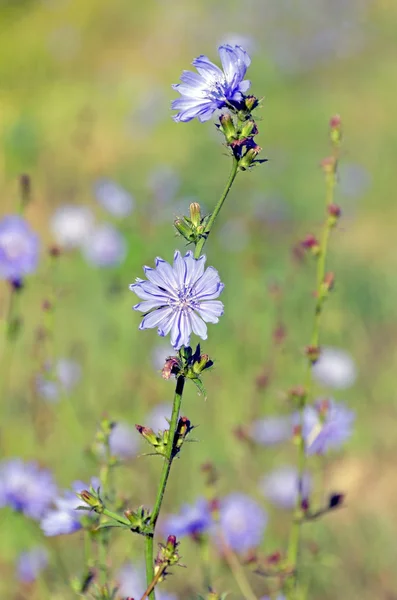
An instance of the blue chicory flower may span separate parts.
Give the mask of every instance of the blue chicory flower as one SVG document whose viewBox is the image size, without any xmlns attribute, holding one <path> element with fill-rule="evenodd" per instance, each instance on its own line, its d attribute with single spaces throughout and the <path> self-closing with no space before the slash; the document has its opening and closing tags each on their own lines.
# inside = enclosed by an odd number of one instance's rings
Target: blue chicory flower
<svg viewBox="0 0 397 600">
<path fill-rule="evenodd" d="M 155 432 L 162 431 L 169 428 L 169 420 L 171 419 L 172 411 L 172 404 L 163 402 L 155 406 L 145 419 L 145 423 Z"/>
<path fill-rule="evenodd" d="M 109 224 L 105 224 L 94 229 L 86 241 L 83 247 L 83 254 L 88 263 L 94 266 L 101 267 L 112 267 L 122 263 L 125 258 L 127 250 L 126 243 L 124 237 L 116 228 Z"/>
<path fill-rule="evenodd" d="M 334 389 L 345 389 L 353 385 L 357 377 L 357 369 L 354 361 L 350 354 L 342 349 L 331 347 L 323 347 L 319 357 L 312 367 L 312 373 L 315 380 L 322 386 Z"/>
<path fill-rule="evenodd" d="M 212 524 L 212 518 L 208 501 L 203 498 L 198 498 L 195 503 L 191 505 L 185 504 L 182 506 L 179 514 L 169 515 L 165 521 L 163 527 L 164 535 L 175 535 L 177 538 L 187 536 L 197 536 L 207 531 Z"/>
<path fill-rule="evenodd" d="M 134 200 L 130 193 L 116 183 L 109 179 L 101 179 L 94 183 L 94 193 L 98 202 L 107 212 L 116 217 L 127 217 L 132 211 L 134 207 Z"/>
<path fill-rule="evenodd" d="M 230 494 L 221 500 L 219 510 L 219 530 L 213 529 L 221 532 L 221 543 L 225 543 L 236 552 L 243 553 L 260 545 L 267 524 L 268 518 L 266 511 L 254 500 L 250 497 L 241 493 L 236 492 Z"/>
<path fill-rule="evenodd" d="M 161 258 L 156 258 L 156 268 L 143 267 L 148 281 L 137 278 L 136 283 L 130 285 L 130 290 L 143 300 L 132 308 L 145 313 L 139 328 L 144 329 L 158 327 L 158 335 L 165 336 L 171 331 L 171 344 L 176 349 L 189 345 L 191 332 L 195 333 L 203 339 L 207 339 L 207 327 L 205 322 L 217 323 L 224 310 L 222 302 L 215 300 L 221 293 L 224 287 L 215 268 L 209 267 L 204 271 L 206 257 L 202 256 L 198 259 L 194 258 L 190 250 L 183 258 L 179 251 L 175 251 L 173 267 Z"/>
<path fill-rule="evenodd" d="M 238 105 L 250 86 L 250 81 L 244 79 L 248 67 L 251 61 L 247 53 L 242 47 L 237 45 L 233 46 L 226 44 L 220 46 L 218 50 L 222 65 L 223 71 L 208 59 L 206 55 L 201 55 L 192 62 L 198 72 L 184 71 L 181 76 L 182 84 L 175 84 L 171 86 L 182 95 L 172 102 L 172 109 L 180 111 L 173 117 L 176 122 L 187 122 L 197 117 L 200 122 L 204 122 L 210 119 L 215 110 L 223 108 L 230 104 Z"/>
<path fill-rule="evenodd" d="M 33 273 L 37 268 L 39 257 L 39 239 L 36 233 L 32 231 L 28 223 L 21 216 L 15 215 L 9 215 L 0 220 L 0 279 L 7 280 L 18 280 L 29 274 Z"/>
<path fill-rule="evenodd" d="M 136 455 L 139 447 L 139 439 L 136 430 L 131 427 L 126 423 L 122 422 L 117 422 L 112 429 L 109 438 L 109 445 L 112 456 L 122 459 L 128 459 Z"/>
<path fill-rule="evenodd" d="M 36 580 L 41 571 L 47 567 L 49 560 L 48 554 L 45 548 L 39 546 L 27 551 L 21 553 L 18 558 L 16 567 L 18 579 L 22 582 L 27 584 L 32 583 Z"/>
<path fill-rule="evenodd" d="M 41 469 L 36 462 L 25 462 L 18 458 L 4 460 L 0 465 L 0 507 L 8 506 L 19 512 L 27 516 L 37 520 L 41 519 L 49 507 L 55 497 L 57 492 L 57 488 L 50 471 L 46 469 Z"/>
<path fill-rule="evenodd" d="M 266 446 L 275 445 L 286 441 L 292 437 L 293 429 L 292 416 L 270 416 L 262 419 L 255 420 L 251 425 L 249 435 L 252 440 L 259 444 Z"/>
<path fill-rule="evenodd" d="M 278 594 L 276 598 L 274 600 L 286 600 L 286 597 L 282 594 Z M 260 600 L 273 600 L 269 597 L 271 596 L 262 596 Z"/>
<path fill-rule="evenodd" d="M 299 482 L 298 470 L 292 466 L 283 466 L 278 468 L 266 475 L 260 480 L 259 487 L 264 496 L 273 504 L 286 510 L 290 510 L 294 508 L 296 504 L 300 485 L 302 486 L 302 498 L 306 500 L 310 494 L 312 483 L 311 477 L 308 472 L 304 472 L 301 482 Z"/>
<path fill-rule="evenodd" d="M 355 418 L 355 414 L 342 403 L 338 403 L 331 399 L 317 401 L 314 405 L 307 405 L 304 410 L 303 417 L 303 425 L 302 434 L 305 441 L 306 451 L 307 455 L 320 454 L 325 454 L 328 450 L 340 448 L 344 442 L 348 440 L 352 434 L 353 425 Z"/>
<path fill-rule="evenodd" d="M 56 209 L 51 218 L 50 223 L 50 228 L 57 244 L 66 250 L 70 250 L 81 247 L 91 233 L 94 226 L 94 216 L 91 210 L 87 206 L 70 204 L 64 204 Z"/>
<path fill-rule="evenodd" d="M 74 533 L 82 528 L 81 518 L 88 513 L 76 509 L 82 505 L 82 501 L 77 497 L 77 493 L 79 493 L 91 486 L 96 490 L 100 485 L 98 478 L 93 478 L 89 484 L 79 481 L 72 483 L 72 490 L 66 490 L 63 495 L 55 498 L 54 501 L 55 508 L 48 510 L 41 521 L 40 525 L 45 535 L 49 537 Z"/>
</svg>

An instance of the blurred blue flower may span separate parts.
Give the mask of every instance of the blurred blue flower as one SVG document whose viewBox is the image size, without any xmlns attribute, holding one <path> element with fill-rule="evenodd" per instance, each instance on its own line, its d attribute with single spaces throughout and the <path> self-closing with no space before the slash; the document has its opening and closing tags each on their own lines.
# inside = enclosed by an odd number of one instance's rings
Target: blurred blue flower
<svg viewBox="0 0 397 600">
<path fill-rule="evenodd" d="M 94 229 L 86 241 L 83 248 L 83 254 L 88 263 L 100 267 L 111 267 L 122 263 L 125 258 L 127 249 L 125 240 L 121 233 L 116 228 L 109 224 L 105 224 Z"/>
<path fill-rule="evenodd" d="M 251 61 L 248 55 L 241 46 L 231 46 L 227 44 L 219 47 L 218 51 L 222 63 L 223 71 L 208 59 L 206 55 L 201 55 L 192 62 L 199 74 L 189 71 L 184 71 L 181 76 L 182 84 L 174 84 L 172 88 L 180 93 L 182 97 L 172 101 L 172 109 L 180 111 L 173 117 L 176 122 L 187 122 L 197 117 L 200 122 L 204 122 L 210 119 L 215 110 L 225 107 L 230 103 L 238 104 L 242 99 L 242 95 L 250 88 L 250 82 L 244 78 Z"/>
<path fill-rule="evenodd" d="M 0 279 L 11 280 L 17 280 L 25 276 L 34 272 L 37 268 L 39 257 L 39 238 L 30 228 L 29 224 L 20 216 L 16 215 L 9 215 L 0 220 Z"/>
<path fill-rule="evenodd" d="M 86 511 L 77 510 L 77 507 L 82 506 L 82 501 L 75 495 L 86 489 L 89 489 L 90 484 L 96 490 L 100 485 L 98 478 L 93 478 L 89 484 L 79 481 L 72 483 L 72 490 L 66 490 L 62 496 L 57 496 L 54 500 L 55 507 L 47 511 L 41 521 L 40 525 L 45 535 L 49 537 L 53 536 L 70 534 L 82 528 L 81 520 L 83 516 L 87 515 Z"/>
<path fill-rule="evenodd" d="M 50 471 L 46 469 L 41 469 L 36 462 L 24 462 L 18 458 L 4 460 L 0 464 L 0 507 L 8 506 L 19 512 L 21 512 L 27 516 L 38 520 L 43 516 L 56 496 L 57 488 Z"/>
<path fill-rule="evenodd" d="M 267 524 L 268 518 L 266 511 L 255 501 L 250 497 L 244 494 L 236 492 L 230 494 L 221 500 L 219 511 L 219 524 L 222 540 L 231 548 L 235 551 L 241 553 L 245 552 L 260 545 Z"/>
<path fill-rule="evenodd" d="M 369 172 L 362 166 L 358 164 L 344 163 L 338 170 L 339 187 L 338 188 L 342 195 L 352 198 L 358 197 L 364 194 L 370 186 L 371 182 L 371 177 Z"/>
<path fill-rule="evenodd" d="M 159 165 L 149 173 L 147 184 L 148 187 L 155 197 L 156 201 L 160 204 L 167 204 L 173 200 L 180 187 L 180 178 L 176 170 L 167 165 Z"/>
<path fill-rule="evenodd" d="M 46 400 L 50 402 L 58 402 L 62 393 L 69 394 L 81 379 L 82 370 L 80 364 L 74 360 L 70 359 L 62 358 L 55 365 L 53 371 L 48 364 L 48 372 L 37 375 L 36 380 L 36 388 L 39 395 Z"/>
<path fill-rule="evenodd" d="M 153 368 L 157 371 L 161 370 L 164 366 L 166 359 L 170 356 L 174 355 L 175 351 L 169 343 L 163 342 L 156 345 L 152 352 L 152 362 Z"/>
<path fill-rule="evenodd" d="M 165 336 L 171 331 L 171 344 L 176 349 L 189 345 L 191 332 L 195 333 L 203 339 L 207 339 L 207 327 L 205 322 L 217 323 L 224 312 L 222 302 L 215 300 L 220 294 L 224 287 L 215 268 L 209 266 L 204 273 L 206 257 L 202 256 L 196 260 L 190 250 L 183 258 L 178 250 L 174 255 L 173 267 L 161 258 L 156 258 L 156 268 L 143 267 L 148 281 L 137 278 L 136 283 L 130 285 L 130 290 L 143 300 L 132 308 L 146 313 L 138 329 L 144 329 L 158 327 L 158 335 Z"/>
<path fill-rule="evenodd" d="M 161 403 L 156 405 L 148 415 L 145 420 L 146 425 L 152 429 L 156 432 L 164 430 L 169 428 L 169 423 L 167 419 L 171 420 L 172 410 L 172 403 Z"/>
<path fill-rule="evenodd" d="M 144 567 L 136 567 L 130 563 L 125 563 L 121 568 L 118 573 L 116 580 L 118 587 L 118 597 L 127 598 L 141 598 L 147 586 L 146 581 Z M 177 600 L 177 596 L 175 595 L 161 590 L 161 585 L 156 587 L 156 598 L 159 600 Z"/>
<path fill-rule="evenodd" d="M 275 600 L 286 600 L 286 597 L 282 594 L 278 594 L 276 598 L 273 599 Z M 272 600 L 269 595 L 268 597 L 267 595 L 260 598 L 262 599 L 259 600 Z"/>
<path fill-rule="evenodd" d="M 94 183 L 94 193 L 100 205 L 113 216 L 118 217 L 126 217 L 131 213 L 134 207 L 134 200 L 130 193 L 116 183 L 109 179 L 103 178 Z"/>
<path fill-rule="evenodd" d="M 40 573 L 47 567 L 49 560 L 47 551 L 42 547 L 38 546 L 28 551 L 23 552 L 19 555 L 16 567 L 18 579 L 24 583 L 31 583 L 35 581 Z"/>
<path fill-rule="evenodd" d="M 297 469 L 292 466 L 284 466 L 278 468 L 266 475 L 260 480 L 259 487 L 264 496 L 272 503 L 277 506 L 284 509 L 289 510 L 294 508 L 298 497 L 299 485 L 299 477 Z M 305 472 L 302 479 L 302 495 L 303 499 L 308 499 L 311 489 L 311 477 L 309 473 Z"/>
<path fill-rule="evenodd" d="M 279 444 L 291 438 L 293 431 L 293 421 L 291 416 L 273 416 L 253 421 L 249 434 L 251 439 L 257 443 L 267 446 Z"/>
<path fill-rule="evenodd" d="M 355 414 L 351 411 L 342 403 L 338 403 L 331 399 L 317 401 L 314 405 L 307 405 L 304 410 L 303 419 L 303 428 L 302 432 L 305 442 L 307 454 L 323 454 L 332 449 L 336 449 L 340 447 L 351 437 Z"/>
<path fill-rule="evenodd" d="M 89 236 L 94 226 L 94 216 L 91 210 L 85 206 L 69 204 L 65 204 L 56 209 L 51 218 L 50 223 L 50 228 L 57 244 L 66 249 L 74 249 L 82 246 Z"/>
<path fill-rule="evenodd" d="M 212 524 L 212 519 L 209 506 L 208 501 L 203 498 L 199 498 L 193 505 L 184 504 L 181 509 L 179 514 L 169 515 L 164 522 L 162 529 L 165 535 L 174 535 L 178 538 L 190 535 L 195 536 L 199 535 L 207 531 Z"/>
<path fill-rule="evenodd" d="M 335 389 L 345 389 L 353 385 L 357 377 L 357 369 L 354 361 L 350 354 L 341 349 L 332 347 L 323 347 L 319 357 L 312 367 L 312 373 L 315 380 L 323 386 Z"/>
<path fill-rule="evenodd" d="M 126 423 L 121 422 L 117 422 L 112 429 L 109 438 L 109 442 L 110 450 L 112 455 L 121 459 L 127 459 L 136 455 L 139 447 L 139 439 L 136 430 L 131 427 Z"/>
</svg>

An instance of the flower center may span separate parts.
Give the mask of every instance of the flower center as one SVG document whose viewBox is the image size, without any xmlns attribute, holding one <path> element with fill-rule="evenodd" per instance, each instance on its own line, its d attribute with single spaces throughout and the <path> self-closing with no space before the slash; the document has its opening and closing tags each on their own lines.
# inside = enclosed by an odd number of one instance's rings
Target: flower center
<svg viewBox="0 0 397 600">
<path fill-rule="evenodd" d="M 226 81 L 224 77 L 222 80 L 213 80 L 209 85 L 207 91 L 209 98 L 210 98 L 216 101 L 223 100 L 223 102 L 226 98 L 225 88 L 226 86 Z"/>
<path fill-rule="evenodd" d="M 196 309 L 199 304 L 197 300 L 192 287 L 186 285 L 177 291 L 177 298 L 170 299 L 170 305 L 174 312 L 189 312 Z"/>
</svg>

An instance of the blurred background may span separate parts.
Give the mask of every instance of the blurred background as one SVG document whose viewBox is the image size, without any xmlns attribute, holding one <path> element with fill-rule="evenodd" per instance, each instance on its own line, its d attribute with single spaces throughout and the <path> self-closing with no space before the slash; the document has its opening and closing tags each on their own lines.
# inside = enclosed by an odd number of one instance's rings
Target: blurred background
<svg viewBox="0 0 397 600">
<path fill-rule="evenodd" d="M 171 347 L 153 331 L 138 332 L 139 315 L 130 309 L 138 300 L 127 288 L 158 255 L 170 261 L 175 248 L 185 249 L 184 241 L 176 236 L 171 222 L 195 201 L 210 212 L 221 192 L 230 169 L 229 158 L 213 123 L 173 123 L 170 102 L 177 94 L 170 88 L 198 54 L 206 54 L 216 63 L 219 43 L 241 44 L 253 59 L 248 73 L 253 94 L 263 98 L 257 140 L 269 161 L 253 171 L 239 175 L 206 249 L 209 264 L 216 266 L 225 284 L 225 313 L 218 326 L 209 326 L 209 338 L 202 347 L 216 363 L 205 379 L 209 399 L 198 396 L 195 386 L 187 386 L 182 410 L 198 428 L 174 466 L 163 509 L 165 515 L 203 494 L 202 464 L 211 460 L 218 470 L 220 493 L 241 491 L 254 497 L 270 514 L 261 552 L 268 554 L 284 548 L 292 515 L 269 504 L 257 487 L 261 477 L 278 466 L 294 464 L 297 450 L 291 442 L 266 448 L 246 441 L 252 420 L 287 413 L 286 390 L 303 382 L 305 368 L 304 347 L 310 340 L 315 279 L 313 259 L 297 251 L 301 239 L 321 228 L 325 193 L 320 161 L 329 153 L 328 120 L 335 113 L 342 115 L 344 138 L 336 198 L 344 215 L 332 236 L 328 267 L 336 274 L 335 290 L 325 308 L 320 342 L 344 351 L 354 374 L 337 390 L 318 379 L 314 394 L 343 400 L 356 415 L 354 433 L 348 445 L 324 459 L 312 459 L 313 477 L 321 479 L 326 492 L 346 492 L 346 507 L 304 528 L 304 561 L 310 569 L 310 598 L 397 599 L 395 477 L 397 397 L 395 391 L 397 318 L 396 239 L 397 208 L 393 198 L 397 131 L 395 71 L 397 4 L 386 0 L 226 0 L 212 1 L 0 0 L 1 216 L 19 211 L 22 173 L 30 175 L 30 200 L 24 215 L 42 240 L 39 271 L 27 278 L 13 305 L 13 317 L 19 324 L 18 334 L 2 351 L 0 445 L 2 458 L 18 456 L 50 468 L 60 489 L 98 474 L 89 450 L 103 415 L 131 427 L 131 457 L 116 471 L 117 484 L 131 506 L 152 505 L 161 465 L 158 458 L 138 456 L 147 450 L 132 427 L 170 409 L 174 384 L 161 379 L 160 369 Z M 64 580 L 82 571 L 82 537 L 78 534 L 45 539 L 37 524 L 4 507 L 0 513 L 0 593 L 9 598 L 73 598 Z M 163 587 L 182 599 L 203 591 L 195 544 L 185 539 L 181 551 L 188 570 L 179 569 Z M 51 550 L 45 588 L 21 583 L 15 566 L 21 552 L 41 543 Z M 112 535 L 112 564 L 115 574 L 125 562 L 142 563 L 142 538 L 121 533 Z M 227 568 L 217 562 L 215 588 L 241 598 Z M 266 580 L 248 575 L 258 598 L 268 591 Z M 9 285 L 1 281 L 1 313 L 5 319 L 10 293 Z M 46 378 L 48 364 L 56 365 L 57 380 Z M 50 256 L 49 247 L 62 248 L 59 257 Z"/>
</svg>

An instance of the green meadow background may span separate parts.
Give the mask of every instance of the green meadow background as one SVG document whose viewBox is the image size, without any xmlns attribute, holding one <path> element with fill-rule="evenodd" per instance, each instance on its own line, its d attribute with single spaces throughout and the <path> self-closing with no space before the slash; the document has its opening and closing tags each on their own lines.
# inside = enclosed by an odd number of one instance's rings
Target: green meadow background
<svg viewBox="0 0 397 600">
<path fill-rule="evenodd" d="M 344 450 L 329 457 L 325 466 L 313 458 L 313 472 L 325 469 L 325 489 L 346 492 L 346 508 L 305 527 L 303 561 L 311 575 L 310 599 L 397 599 L 396 553 L 397 351 L 397 219 L 395 174 L 397 149 L 396 76 L 397 4 L 386 0 L 190 0 L 40 0 L 0 0 L 0 215 L 18 211 L 20 173 L 31 175 L 33 197 L 25 215 L 42 237 L 42 258 L 38 274 L 30 277 L 16 307 L 23 320 L 22 332 L 11 348 L 2 349 L 0 455 L 35 459 L 53 470 L 60 488 L 97 474 L 88 450 L 103 414 L 131 424 L 142 423 L 152 407 L 172 399 L 173 383 L 164 381 L 153 365 L 153 352 L 166 344 L 152 331 L 138 332 L 139 315 L 130 309 L 136 300 L 127 287 L 158 254 L 169 261 L 175 248 L 184 249 L 183 239 L 175 237 L 171 218 L 186 212 L 192 199 L 211 211 L 229 174 L 229 158 L 212 123 L 174 124 L 169 106 L 176 93 L 169 87 L 201 52 L 216 60 L 219 43 L 241 41 L 253 56 L 249 74 L 253 93 L 263 98 L 257 139 L 269 161 L 253 171 L 239 175 L 206 249 L 208 263 L 217 267 L 225 284 L 225 313 L 218 326 L 209 326 L 209 339 L 202 345 L 216 363 L 205 379 L 209 399 L 199 397 L 193 385 L 187 385 L 182 410 L 198 428 L 194 432 L 198 443 L 187 444 L 173 468 L 163 510 L 170 512 L 204 492 L 200 465 L 211 460 L 219 471 L 221 493 L 241 490 L 265 504 L 258 491 L 258 478 L 275 466 L 295 461 L 295 446 L 253 449 L 235 438 L 234 429 L 254 417 L 288 412 L 285 391 L 303 381 L 305 366 L 303 348 L 309 342 L 313 310 L 314 262 L 309 258 L 297 261 L 292 250 L 307 233 L 316 233 L 321 225 L 325 191 L 319 163 L 329 152 L 327 131 L 329 117 L 338 112 L 343 118 L 344 140 L 336 199 L 344 215 L 332 237 L 328 268 L 336 273 L 336 286 L 324 313 L 321 342 L 348 350 L 356 360 L 359 376 L 352 389 L 334 394 L 357 413 L 354 436 Z M 48 222 L 55 208 L 64 203 L 87 204 L 100 222 L 113 220 L 97 206 L 91 186 L 100 177 L 112 178 L 133 195 L 137 204 L 131 216 L 117 223 L 128 240 L 128 256 L 122 266 L 108 270 L 89 267 L 78 252 L 62 255 L 53 269 L 45 249 L 53 242 Z M 3 598 L 73 598 L 64 580 L 65 571 L 71 576 L 81 573 L 83 552 L 80 534 L 48 540 L 53 556 L 49 581 L 51 592 L 35 588 L 21 591 L 14 577 L 14 562 L 20 551 L 42 541 L 40 530 L 4 508 L 0 513 L 0 592 Z M 33 394 L 32 384 L 43 357 L 73 357 L 82 364 L 83 378 L 71 397 L 50 405 Z M 117 482 L 132 507 L 152 504 L 161 465 L 160 459 L 142 456 L 117 469 Z M 185 599 L 203 590 L 196 547 L 184 539 L 180 548 L 187 570 L 178 569 L 164 587 Z M 262 551 L 269 554 L 285 546 L 291 515 L 268 506 L 270 517 Z M 142 562 L 142 538 L 115 532 L 111 555 L 115 572 L 124 561 Z M 150 182 L 165 169 L 180 179 L 167 208 L 160 204 Z M 48 324 L 40 305 L 56 291 L 52 342 L 38 349 L 37 330 Z M 241 598 L 226 567 L 215 561 L 214 588 Z M 267 581 L 247 573 L 259 598 L 266 592 Z M 274 343 L 273 331 L 281 322 L 287 334 L 282 345 Z M 257 387 L 258 375 L 271 371 L 267 388 Z M 8 291 L 4 283 L 0 296 L 3 318 Z"/>
</svg>

